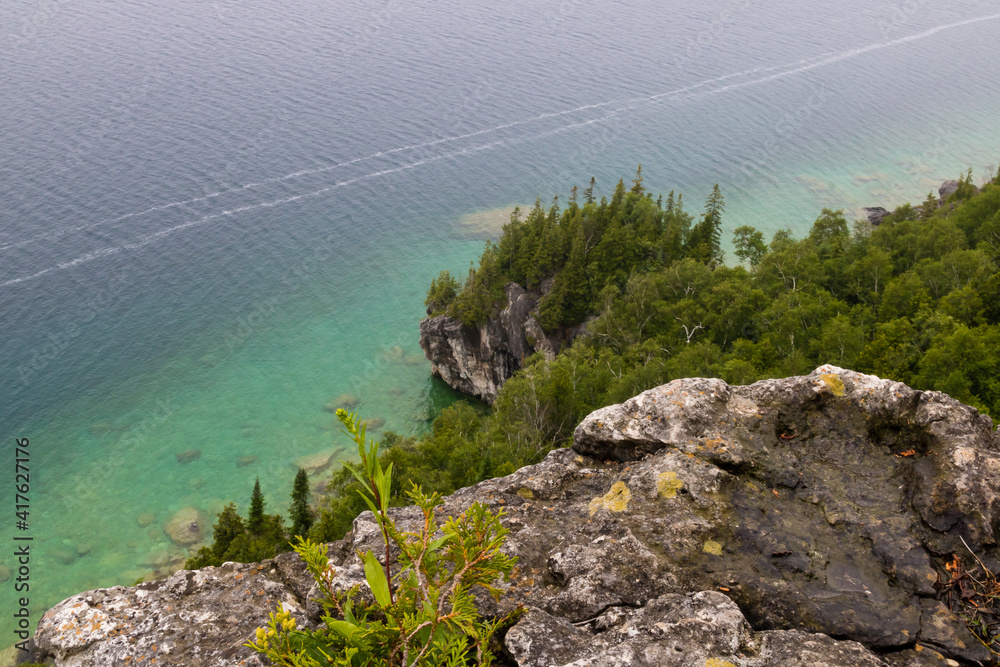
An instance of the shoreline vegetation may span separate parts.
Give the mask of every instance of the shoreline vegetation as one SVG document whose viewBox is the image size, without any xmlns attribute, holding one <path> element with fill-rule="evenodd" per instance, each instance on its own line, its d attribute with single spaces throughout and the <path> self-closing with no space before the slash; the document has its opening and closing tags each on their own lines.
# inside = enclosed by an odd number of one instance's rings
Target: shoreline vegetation
<svg viewBox="0 0 1000 667">
<path fill-rule="evenodd" d="M 748 384 L 762 379 L 805 374 L 824 362 L 904 382 L 918 389 L 943 391 L 997 419 L 1000 415 L 1000 181 L 995 174 L 978 188 L 969 170 L 941 200 L 931 194 L 917 207 L 907 203 L 882 217 L 878 225 L 859 219 L 851 228 L 842 210 L 823 210 L 804 239 L 780 229 L 769 241 L 754 227 L 736 226 L 732 241 L 738 264 L 726 265 L 721 237 L 726 203 L 717 185 L 697 217 L 686 210 L 681 195 L 654 196 L 644 189 L 640 165 L 630 187 L 620 180 L 612 198 L 593 198 L 594 180 L 581 192 L 574 188 L 564 209 L 556 197 L 549 208 L 513 209 L 497 242 L 488 241 L 463 283 L 444 271 L 432 282 L 427 298 L 428 314 L 447 314 L 474 328 L 498 313 L 506 283 L 543 290 L 537 319 L 548 332 L 586 323 L 586 332 L 552 361 L 537 353 L 503 386 L 493 407 L 462 400 L 442 410 L 429 432 L 417 438 L 385 432 L 379 459 L 407 489 L 412 481 L 431 493 L 445 494 L 541 460 L 551 449 L 568 445 L 576 425 L 592 411 L 681 377 L 718 377 L 732 384 Z M 314 502 L 307 538 L 323 543 L 340 539 L 351 529 L 354 518 L 366 509 L 358 483 L 346 467 L 333 472 L 321 498 Z M 230 505 L 215 525 L 215 542 L 201 551 L 216 558 L 189 560 L 186 567 L 212 564 L 224 554 L 242 520 Z M 272 531 L 272 547 L 288 552 L 293 534 Z M 389 505 L 407 505 L 408 497 L 394 489 Z M 279 516 L 267 525 L 284 526 Z"/>
</svg>

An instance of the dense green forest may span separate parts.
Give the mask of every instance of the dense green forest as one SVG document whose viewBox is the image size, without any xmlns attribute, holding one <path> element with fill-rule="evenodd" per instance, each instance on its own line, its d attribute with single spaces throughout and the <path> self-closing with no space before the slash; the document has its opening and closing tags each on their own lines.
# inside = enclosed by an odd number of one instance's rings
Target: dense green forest
<svg viewBox="0 0 1000 667">
<path fill-rule="evenodd" d="M 588 413 L 679 377 L 716 376 L 734 384 L 807 373 L 820 364 L 830 363 L 904 382 L 916 388 L 943 391 L 1000 419 L 1000 179 L 975 188 L 970 171 L 960 179 L 958 190 L 941 206 L 932 194 L 919 206 L 903 205 L 874 228 L 866 220 L 850 225 L 842 211 L 823 210 L 803 240 L 783 230 L 768 241 L 758 229 L 736 225 L 732 242 L 737 262 L 723 263 L 722 230 L 726 204 L 717 185 L 697 217 L 684 209 L 681 196 L 654 197 L 645 191 L 640 167 L 630 187 L 620 180 L 611 199 L 595 200 L 593 179 L 580 198 L 575 187 L 565 209 L 556 200 L 546 212 L 538 202 L 522 221 L 517 210 L 497 243 L 489 243 L 463 285 L 445 271 L 433 281 L 426 301 L 431 312 L 451 314 L 472 326 L 498 313 L 505 283 L 513 280 L 530 289 L 555 278 L 539 305 L 540 324 L 549 332 L 587 321 L 586 332 L 552 362 L 536 354 L 503 386 L 491 411 L 461 401 L 441 412 L 428 435 L 417 438 L 385 434 L 383 466 L 392 463 L 401 491 L 413 480 L 429 491 L 446 493 L 539 460 L 552 448 L 569 444 L 574 428 Z M 365 507 L 347 471 L 335 473 L 310 534 L 318 540 L 339 539 Z"/>
</svg>

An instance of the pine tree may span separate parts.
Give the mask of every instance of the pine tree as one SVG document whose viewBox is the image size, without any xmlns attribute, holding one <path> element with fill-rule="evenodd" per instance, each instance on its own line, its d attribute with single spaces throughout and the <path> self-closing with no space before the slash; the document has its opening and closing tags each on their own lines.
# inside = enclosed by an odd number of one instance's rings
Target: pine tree
<svg viewBox="0 0 1000 667">
<path fill-rule="evenodd" d="M 625 199 L 626 191 L 623 179 L 620 179 L 615 189 L 611 202 L 612 214 L 616 213 L 621 207 Z"/>
<path fill-rule="evenodd" d="M 642 172 L 642 166 L 643 165 L 639 164 L 633 181 L 633 185 L 630 192 L 637 194 L 641 196 L 644 192 Z"/>
<path fill-rule="evenodd" d="M 701 220 L 692 228 L 685 245 L 686 255 L 702 262 L 722 261 L 721 241 L 721 222 L 724 209 L 724 201 L 718 184 L 716 184 L 706 203 L 705 210 Z"/>
<path fill-rule="evenodd" d="M 593 193 L 595 185 L 595 179 L 592 175 L 589 185 L 584 191 L 584 198 L 586 204 L 591 204 L 594 202 L 594 198 Z"/>
<path fill-rule="evenodd" d="M 921 219 L 926 220 L 933 216 L 938 207 L 938 199 L 934 195 L 933 191 L 929 192 L 927 197 L 922 204 L 920 214 Z"/>
<path fill-rule="evenodd" d="M 246 533 L 246 529 L 234 503 L 228 503 L 218 515 L 213 531 L 213 544 L 211 550 L 220 565 L 233 542 L 238 538 Z"/>
<path fill-rule="evenodd" d="M 264 499 L 260 489 L 259 478 L 257 478 L 253 489 L 246 527 L 252 535 L 259 535 L 263 532 L 264 522 Z"/>
<path fill-rule="evenodd" d="M 307 536 L 308 532 L 314 521 L 314 515 L 309 506 L 309 482 L 307 472 L 300 467 L 295 478 L 291 495 L 292 502 L 289 512 L 292 521 L 291 536 Z"/>
</svg>

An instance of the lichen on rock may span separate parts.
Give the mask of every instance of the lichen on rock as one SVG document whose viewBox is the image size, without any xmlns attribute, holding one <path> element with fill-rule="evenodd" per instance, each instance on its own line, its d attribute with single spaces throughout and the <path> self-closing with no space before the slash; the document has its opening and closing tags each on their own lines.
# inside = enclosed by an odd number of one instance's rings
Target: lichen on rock
<svg viewBox="0 0 1000 667">
<path fill-rule="evenodd" d="M 1000 572 L 1000 439 L 989 418 L 941 393 L 916 391 L 902 384 L 825 365 L 808 375 L 733 387 L 717 379 L 681 379 L 590 414 L 577 428 L 573 448 L 552 451 L 542 462 L 459 491 L 443 500 L 442 516 L 455 516 L 477 501 L 506 512 L 504 522 L 510 532 L 504 551 L 519 558 L 517 569 L 498 602 L 484 594 L 476 598 L 481 612 L 492 616 L 523 605 L 528 611 L 504 636 L 504 652 L 519 667 L 645 666 L 704 667 L 911 667 L 987 664 L 991 656 L 958 616 L 938 600 L 935 585 L 952 553 L 970 560 L 969 549 Z M 72 597 L 45 614 L 36 636 L 40 647 L 60 665 L 109 665 L 130 654 L 134 665 L 254 664 L 240 646 L 279 600 L 299 607 L 303 623 L 316 623 L 301 563 L 289 554 L 258 570 L 243 565 L 254 584 L 245 587 L 211 569 L 133 588 L 91 592 Z M 342 588 L 363 581 L 363 568 L 357 554 L 381 545 L 373 515 L 360 515 L 345 540 L 331 547 Z M 391 510 L 401 530 L 417 529 L 420 516 L 412 507 Z M 163 646 L 155 664 L 133 647 Z M 96 627 L 82 637 L 61 628 Z"/>
</svg>

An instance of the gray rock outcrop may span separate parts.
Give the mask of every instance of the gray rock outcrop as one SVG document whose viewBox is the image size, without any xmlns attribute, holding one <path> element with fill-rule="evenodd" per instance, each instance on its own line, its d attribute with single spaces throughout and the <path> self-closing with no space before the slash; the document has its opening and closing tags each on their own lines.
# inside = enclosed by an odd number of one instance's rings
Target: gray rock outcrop
<svg viewBox="0 0 1000 667">
<path fill-rule="evenodd" d="M 571 331 L 565 340 L 546 333 L 536 319 L 537 306 L 542 294 L 527 291 L 516 283 L 508 283 L 505 288 L 507 303 L 499 315 L 474 328 L 468 327 L 456 318 L 444 315 L 424 319 L 420 325 L 420 345 L 432 365 L 432 373 L 456 390 L 492 404 L 502 384 L 520 368 L 527 357 L 539 350 L 551 359 L 578 331 Z"/>
<path fill-rule="evenodd" d="M 478 604 L 484 614 L 505 613 L 522 604 L 527 611 L 502 638 L 508 660 L 520 667 L 654 667 L 917 667 L 991 664 L 992 656 L 938 596 L 952 554 L 971 559 L 964 543 L 996 572 L 1000 523 L 1000 439 L 989 418 L 941 393 L 917 391 L 899 383 L 824 365 L 809 375 L 737 387 L 712 379 L 681 379 L 590 414 L 578 427 L 573 448 L 553 451 L 540 463 L 457 492 L 444 500 L 441 515 L 457 515 L 476 500 L 503 512 L 510 533 L 504 550 L 520 559 L 499 603 L 483 595 Z M 35 638 L 59 666 L 117 665 L 121 655 L 135 656 L 130 665 L 252 665 L 256 659 L 241 645 L 279 601 L 308 624 L 317 622 L 301 563 L 287 555 L 263 564 L 180 572 L 166 581 L 76 595 L 45 614 Z M 330 548 L 343 587 L 364 580 L 358 552 L 380 547 L 379 531 L 370 512 L 358 517 L 349 536 Z M 416 529 L 420 515 L 413 507 L 393 511 L 401 529 Z M 160 649 L 155 664 L 146 657 L 152 644 Z"/>
<path fill-rule="evenodd" d="M 945 180 L 939 188 L 939 200 L 942 202 L 946 201 L 950 196 L 956 192 L 959 186 L 958 182 L 955 180 Z"/>
<path fill-rule="evenodd" d="M 869 223 L 877 227 L 883 220 L 883 219 L 892 213 L 883 207 L 864 207 Z"/>
<path fill-rule="evenodd" d="M 253 651 L 243 646 L 268 619 L 279 603 L 293 613 L 304 615 L 307 597 L 313 582 L 295 554 L 285 554 L 272 560 L 251 564 L 228 563 L 218 568 L 211 567 L 196 571 L 181 570 L 168 578 L 128 588 L 119 586 L 82 593 L 69 598 L 47 612 L 40 621 L 34 637 L 36 659 L 52 658 L 59 667 L 161 666 L 190 667 L 251 667 L 268 665 Z"/>
</svg>

